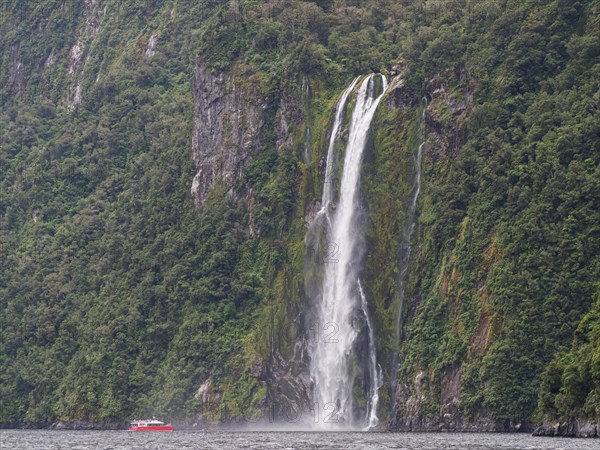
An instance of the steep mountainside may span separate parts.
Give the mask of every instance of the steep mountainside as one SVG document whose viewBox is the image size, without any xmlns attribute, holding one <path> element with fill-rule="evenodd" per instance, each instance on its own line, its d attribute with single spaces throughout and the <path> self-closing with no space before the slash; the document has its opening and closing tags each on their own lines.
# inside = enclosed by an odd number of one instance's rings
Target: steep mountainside
<svg viewBox="0 0 600 450">
<path fill-rule="evenodd" d="M 0 18 L 0 326 L 0 425 L 45 425 L 61 421 L 120 422 L 134 415 L 159 414 L 186 423 L 269 420 L 289 422 L 314 414 L 308 350 L 315 323 L 314 285 L 322 280 L 309 263 L 325 251 L 306 238 L 327 185 L 339 196 L 339 177 L 325 178 L 327 151 L 336 104 L 355 76 L 382 72 L 391 83 L 375 113 L 362 164 L 360 203 L 365 249 L 359 272 L 373 328 L 384 383 L 379 391 L 378 418 L 390 430 L 529 430 L 538 425 L 542 434 L 600 435 L 600 408 L 600 8 L 597 2 L 556 0 L 498 1 L 252 0 L 110 0 L 9 2 L 3 2 Z M 340 164 L 355 101 L 354 92 L 348 99 L 334 153 Z M 360 407 L 367 401 L 357 387 L 354 394 Z"/>
</svg>

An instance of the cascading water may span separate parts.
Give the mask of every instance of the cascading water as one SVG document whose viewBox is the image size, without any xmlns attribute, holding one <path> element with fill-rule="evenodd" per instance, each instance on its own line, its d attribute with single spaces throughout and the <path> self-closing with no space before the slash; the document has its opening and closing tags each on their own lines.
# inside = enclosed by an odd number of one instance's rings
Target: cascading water
<svg viewBox="0 0 600 450">
<path fill-rule="evenodd" d="M 304 144 L 303 161 L 306 165 L 310 162 L 311 148 L 311 132 L 309 122 L 309 120 L 306 120 L 306 125 L 304 135 Z M 310 108 L 310 101 L 311 93 L 308 78 L 305 77 L 302 82 L 303 86 L 302 95 L 304 114 L 308 119 Z"/>
<path fill-rule="evenodd" d="M 378 398 L 377 391 L 381 382 L 381 374 L 376 363 L 374 335 L 368 315 L 365 298 L 358 276 L 360 270 L 362 237 L 357 214 L 359 181 L 363 153 L 374 114 L 387 88 L 387 79 L 382 75 L 382 88 L 379 95 L 375 96 L 376 75 L 370 75 L 361 83 L 357 93 L 345 152 L 338 204 L 333 206 L 334 190 L 330 179 L 333 173 L 334 145 L 342 123 L 344 108 L 348 97 L 358 82 L 358 78 L 347 88 L 337 106 L 327 154 L 327 162 L 321 209 L 313 224 L 325 219 L 328 248 L 333 250 L 330 260 L 325 260 L 324 271 L 316 314 L 316 326 L 325 334 L 311 343 L 310 350 L 314 403 L 325 412 L 318 424 L 338 423 L 348 426 L 354 426 L 355 417 L 353 391 L 354 378 L 349 367 L 353 357 L 353 346 L 359 333 L 356 323 L 357 312 L 361 312 L 368 328 L 370 384 L 366 425 L 371 426 L 377 423 L 376 409 Z"/>
<path fill-rule="evenodd" d="M 321 239 L 323 235 L 327 236 L 330 232 L 331 228 L 331 220 L 328 211 L 329 207 L 333 200 L 333 191 L 335 158 L 334 151 L 335 144 L 340 132 L 344 116 L 344 112 L 348 98 L 358 82 L 360 77 L 356 77 L 343 93 L 340 99 L 337 103 L 326 155 L 326 165 L 323 190 L 320 209 L 310 224 L 305 240 L 307 255 L 304 277 L 305 281 L 305 293 L 307 297 L 312 298 L 318 301 L 322 295 L 320 283 L 317 279 L 315 272 L 322 270 L 322 264 L 327 258 L 317 258 L 319 252 L 315 252 L 321 245 Z"/>
<path fill-rule="evenodd" d="M 361 301 L 361 307 L 367 324 L 368 332 L 369 360 L 369 372 L 371 383 L 368 400 L 366 416 L 366 425 L 365 430 L 375 427 L 379 422 L 377 415 L 377 407 L 379 399 L 378 391 L 383 384 L 383 376 L 381 368 L 377 362 L 375 340 L 373 327 L 369 318 L 368 311 L 367 300 L 359 279 L 358 285 Z"/>
<path fill-rule="evenodd" d="M 333 199 L 333 193 L 334 157 L 334 153 L 335 141 L 339 134 L 341 128 L 345 106 L 349 96 L 358 82 L 360 77 L 356 77 L 344 92 L 336 107 L 335 115 L 329 142 L 326 158 L 326 166 L 322 198 L 322 211 L 326 211 L 328 205 Z"/>
</svg>

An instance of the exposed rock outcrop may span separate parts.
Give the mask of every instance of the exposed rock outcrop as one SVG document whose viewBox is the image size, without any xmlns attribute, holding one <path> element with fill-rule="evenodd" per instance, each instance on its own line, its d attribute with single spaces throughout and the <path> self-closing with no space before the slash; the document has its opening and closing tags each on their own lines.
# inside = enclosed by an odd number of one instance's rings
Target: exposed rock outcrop
<svg viewBox="0 0 600 450">
<path fill-rule="evenodd" d="M 194 73 L 193 82 L 193 90 L 195 99 L 194 122 L 192 140 L 192 155 L 197 167 L 197 172 L 193 180 L 191 191 L 197 207 L 202 207 L 208 192 L 219 180 L 227 186 L 229 195 L 235 195 L 235 181 L 241 176 L 244 166 L 251 160 L 252 154 L 260 144 L 260 130 L 264 123 L 264 112 L 268 108 L 270 100 L 261 90 L 258 79 L 248 72 L 241 74 L 239 68 L 226 74 L 213 72 L 203 61 L 199 59 Z M 242 74 L 244 78 L 241 83 Z"/>
<path fill-rule="evenodd" d="M 20 55 L 20 49 L 18 45 L 12 45 L 10 51 L 10 63 L 8 69 L 8 80 L 7 85 L 15 96 L 18 96 L 22 94 L 25 84 L 24 68 Z"/>
<path fill-rule="evenodd" d="M 158 33 L 153 33 L 148 40 L 147 47 L 145 53 L 145 57 L 149 58 L 153 57 L 156 53 L 156 50 L 158 38 Z"/>
<path fill-rule="evenodd" d="M 453 157 L 467 139 L 465 123 L 465 118 L 472 110 L 474 91 L 478 81 L 474 78 L 465 79 L 466 74 L 460 74 L 467 89 L 460 91 L 451 91 L 448 87 L 448 83 L 444 77 L 439 76 L 429 80 L 426 95 L 428 103 L 424 117 L 425 131 L 426 137 L 430 144 L 427 152 L 434 162 L 445 156 Z M 454 74 L 445 74 L 450 78 Z"/>
<path fill-rule="evenodd" d="M 94 42 L 100 31 L 100 24 L 107 10 L 101 6 L 97 0 L 86 0 L 84 3 L 83 24 L 78 31 L 77 40 L 69 52 L 69 57 L 67 74 L 69 79 L 71 80 L 69 90 L 67 94 L 67 108 L 74 109 L 81 103 L 82 97 L 82 79 L 86 64 L 90 56 L 90 52 Z"/>
<path fill-rule="evenodd" d="M 570 421 L 553 423 L 549 421 L 544 421 L 542 425 L 534 430 L 533 435 L 538 436 L 549 436 L 572 437 L 600 437 L 600 422 L 584 419 L 575 419 Z"/>
<path fill-rule="evenodd" d="M 393 431 L 421 431 L 434 432 L 438 431 L 451 432 L 529 432 L 533 430 L 532 425 L 528 423 L 511 421 L 498 421 L 482 415 L 470 421 L 465 418 L 459 409 L 460 403 L 460 387 L 462 372 L 459 367 L 446 372 L 442 378 L 439 399 L 441 407 L 436 413 L 425 413 L 428 400 L 435 395 L 426 375 L 423 371 L 417 373 L 412 383 L 399 383 L 396 390 L 395 409 L 390 420 L 389 429 Z"/>
<path fill-rule="evenodd" d="M 197 170 L 191 189 L 197 208 L 202 206 L 210 189 L 220 181 L 226 186 L 228 195 L 237 200 L 243 191 L 248 201 L 249 213 L 252 218 L 252 186 L 239 185 L 245 167 L 251 162 L 256 151 L 268 146 L 274 147 L 278 153 L 294 150 L 293 129 L 303 126 L 305 113 L 302 102 L 302 92 L 286 84 L 271 85 L 262 75 L 256 73 L 250 66 L 239 64 L 225 72 L 213 71 L 200 57 L 197 62 L 193 78 L 193 90 L 195 101 L 192 141 L 192 154 Z"/>
<path fill-rule="evenodd" d="M 282 357 L 278 351 L 273 353 L 270 369 L 267 375 L 270 380 L 270 403 L 273 409 L 268 413 L 271 415 L 270 420 L 281 423 L 296 423 L 306 419 L 312 407 L 312 393 L 310 380 L 305 370 L 297 371 L 297 364 L 291 364 Z"/>
</svg>

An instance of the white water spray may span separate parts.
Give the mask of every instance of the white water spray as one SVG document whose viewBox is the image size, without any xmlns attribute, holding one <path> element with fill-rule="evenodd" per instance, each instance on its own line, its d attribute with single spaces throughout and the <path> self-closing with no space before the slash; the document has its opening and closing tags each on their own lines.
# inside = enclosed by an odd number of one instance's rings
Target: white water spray
<svg viewBox="0 0 600 450">
<path fill-rule="evenodd" d="M 388 86 L 386 78 L 382 76 L 382 92 L 375 98 L 375 75 L 369 75 L 361 84 L 357 93 L 345 153 L 338 205 L 333 212 L 333 217 L 329 217 L 329 205 L 333 197 L 333 190 L 330 182 L 333 168 L 333 149 L 341 124 L 345 102 L 359 79 L 354 80 L 345 92 L 337 107 L 328 149 L 326 174 L 320 215 L 325 215 L 331 225 L 327 241 L 333 244 L 334 254 L 328 254 L 333 258 L 325 264 L 321 301 L 317 308 L 317 325 L 324 333 L 310 346 L 311 366 L 311 376 L 314 383 L 313 392 L 315 404 L 326 412 L 320 425 L 334 423 L 349 426 L 354 426 L 353 383 L 355 378 L 350 373 L 350 364 L 354 355 L 352 351 L 358 332 L 355 323 L 356 312 L 362 309 L 369 329 L 370 353 L 369 358 L 372 375 L 367 422 L 367 426 L 378 422 L 376 414 L 380 376 L 376 366 L 374 336 L 366 308 L 366 299 L 358 280 L 361 233 L 357 213 L 358 200 L 357 196 L 363 153 L 374 114 Z"/>
</svg>

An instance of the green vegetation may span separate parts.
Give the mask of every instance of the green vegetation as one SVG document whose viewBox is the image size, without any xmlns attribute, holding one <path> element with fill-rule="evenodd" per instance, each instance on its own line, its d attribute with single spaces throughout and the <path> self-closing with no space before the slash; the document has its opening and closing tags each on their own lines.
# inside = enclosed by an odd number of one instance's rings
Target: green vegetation
<svg viewBox="0 0 600 450">
<path fill-rule="evenodd" d="M 231 203 L 216 188 L 202 212 L 196 210 L 188 190 L 195 171 L 190 156 L 193 101 L 190 82 L 194 59 L 191 40 L 177 37 L 209 11 L 202 3 L 166 22 L 169 15 L 146 2 L 151 11 L 138 26 L 130 26 L 138 9 L 110 11 L 123 21 L 107 20 L 97 36 L 98 46 L 106 46 L 106 52 L 91 54 L 89 64 L 97 57 L 100 76 L 86 69 L 81 107 L 70 113 L 58 99 L 40 97 L 31 102 L 27 95 L 6 101 L 1 120 L 1 264 L 0 295 L 3 313 L 1 317 L 0 423 L 46 423 L 55 420 L 125 420 L 133 414 L 165 413 L 173 417 L 187 415 L 190 395 L 209 375 L 218 380 L 246 370 L 232 358 L 228 365 L 223 362 L 238 351 L 267 288 L 255 260 L 265 259 L 268 245 L 249 240 L 243 229 L 244 209 Z M 11 10 L 41 21 L 49 13 L 49 23 L 64 20 L 60 8 L 73 2 L 47 2 L 48 9 L 31 11 L 19 1 Z M 60 46 L 65 38 L 51 28 L 19 41 L 46 40 L 57 56 L 56 66 L 65 62 L 68 45 Z M 150 60 L 138 46 L 147 29 L 160 31 L 161 51 Z M 29 67 L 35 62 L 39 48 L 31 43 L 31 55 L 22 49 L 20 56 Z M 72 11 L 67 24 L 74 30 L 81 21 L 81 11 Z M 121 48 L 117 56 L 109 51 L 114 47 Z"/>
<path fill-rule="evenodd" d="M 600 416 L 600 358 L 598 352 L 600 345 L 600 303 L 597 299 L 592 309 L 580 322 L 574 335 L 572 348 L 557 355 L 555 359 L 548 364 L 542 375 L 539 403 L 540 409 L 545 413 L 548 419 L 565 421 L 583 417 L 596 418 Z"/>
<path fill-rule="evenodd" d="M 434 403 L 431 414 L 435 419 L 443 411 L 444 379 L 458 372 L 462 374 L 460 409 L 473 420 L 484 414 L 495 420 L 533 420 L 554 412 L 544 394 L 536 410 L 541 373 L 557 352 L 565 351 L 578 327 L 590 328 L 597 319 L 593 314 L 580 321 L 592 303 L 600 273 L 599 220 L 599 168 L 597 104 L 600 44 L 594 6 L 582 3 L 528 2 L 478 14 L 476 10 L 443 14 L 417 32 L 426 39 L 405 42 L 410 73 L 407 78 L 414 106 L 424 79 L 429 100 L 426 137 L 430 144 L 424 162 L 424 187 L 420 201 L 420 217 L 405 309 L 400 378 L 410 383 L 416 370 L 422 370 Z M 561 393 L 554 401 L 570 411 L 569 419 L 575 416 L 597 417 L 597 398 L 591 393 L 585 410 L 572 407 L 598 386 L 589 370 L 577 369 L 582 384 L 589 383 L 577 394 L 563 385 L 570 369 L 564 368 Z M 370 200 L 374 216 L 393 221 L 384 209 L 398 201 L 396 189 L 380 189 L 381 176 L 374 181 L 373 197 L 390 194 L 387 199 Z M 376 233 L 377 247 L 397 249 L 397 234 Z M 384 277 L 373 285 L 381 300 L 389 291 L 390 277 Z M 373 262 L 394 272 L 388 265 L 394 254 L 374 255 Z M 415 147 L 409 138 L 400 136 L 400 158 Z M 377 165 L 377 170 L 392 175 L 400 166 Z M 403 117 L 399 129 L 411 129 L 411 117 Z M 560 363 L 555 362 L 549 373 L 560 378 Z M 567 366 L 568 355 L 559 360 Z M 556 387 L 556 381 L 545 381 Z"/>
<path fill-rule="evenodd" d="M 26 1 L 4 1 L 0 18 L 0 309 L 0 424 L 47 423 L 59 420 L 116 421 L 147 413 L 192 420 L 203 407 L 195 393 L 209 379 L 220 405 L 205 416 L 212 420 L 261 414 L 278 391 L 270 377 L 280 355 L 290 357 L 294 344 L 280 334 L 303 312 L 304 216 L 322 189 L 322 158 L 334 103 L 353 75 L 398 67 L 405 84 L 388 95 L 377 112 L 361 188 L 369 209 L 368 250 L 364 282 L 376 324 L 379 355 L 387 380 L 392 380 L 394 353 L 400 351 L 398 381 L 412 393 L 415 375 L 422 371 L 426 395 L 419 414 L 439 419 L 448 378 L 460 374 L 459 409 L 468 419 L 521 420 L 596 418 L 600 417 L 600 299 L 600 120 L 600 26 L 596 1 L 457 1 L 445 2 L 253 0 L 104 1 L 99 5 L 61 0 Z M 194 103 L 191 81 L 198 57 L 214 71 L 229 74 L 236 63 L 243 64 L 270 89 L 260 144 L 235 182 L 236 197 L 225 194 L 232 187 L 217 183 L 200 210 L 188 192 L 196 170 L 190 156 Z M 396 342 L 399 248 L 404 239 L 407 201 L 414 172 L 414 153 L 424 139 L 423 180 L 403 307 L 400 341 Z M 290 126 L 291 144 L 281 145 L 275 132 L 284 99 L 290 109 L 302 102 L 302 86 L 309 80 L 311 100 Z M 385 386 L 381 402 L 385 418 L 393 411 L 392 386 Z M 302 161 L 306 127 L 310 127 L 310 160 Z M 154 56 L 145 56 L 152 35 L 158 37 Z M 429 102 L 422 120 L 424 95 Z"/>
</svg>

